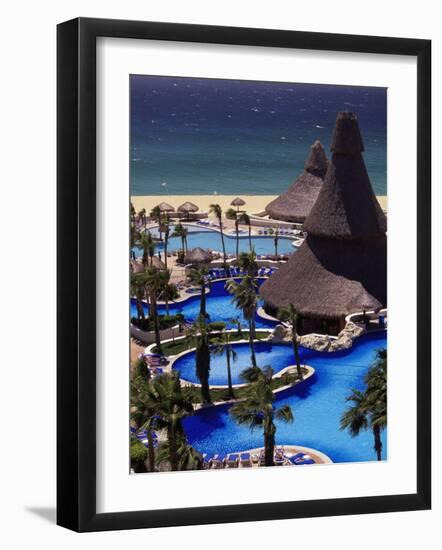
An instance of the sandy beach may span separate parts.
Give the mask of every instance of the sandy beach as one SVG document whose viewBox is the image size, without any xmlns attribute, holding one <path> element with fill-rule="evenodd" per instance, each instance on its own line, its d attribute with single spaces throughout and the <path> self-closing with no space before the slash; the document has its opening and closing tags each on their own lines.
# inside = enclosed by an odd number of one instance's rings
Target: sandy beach
<svg viewBox="0 0 442 550">
<path fill-rule="evenodd" d="M 210 204 L 215 203 L 219 204 L 224 211 L 231 207 L 230 203 L 237 195 L 211 195 L 162 195 L 140 196 L 132 196 L 131 201 L 138 213 L 143 207 L 149 213 L 153 207 L 163 201 L 165 201 L 170 204 L 175 208 L 187 201 L 191 201 L 199 206 L 200 212 L 208 212 Z M 262 212 L 267 204 L 277 197 L 274 195 L 240 195 L 242 199 L 246 202 L 244 209 L 249 213 L 254 214 Z M 387 211 L 387 196 L 376 196 L 383 210 Z"/>
</svg>

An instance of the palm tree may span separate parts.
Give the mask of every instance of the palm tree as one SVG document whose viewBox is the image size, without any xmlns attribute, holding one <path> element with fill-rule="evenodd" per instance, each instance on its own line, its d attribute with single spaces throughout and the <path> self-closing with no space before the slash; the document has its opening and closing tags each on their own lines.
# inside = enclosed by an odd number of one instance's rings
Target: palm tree
<svg viewBox="0 0 442 550">
<path fill-rule="evenodd" d="M 227 259 L 225 246 L 223 229 L 222 220 L 222 209 L 220 205 L 218 204 L 211 204 L 209 209 L 209 213 L 213 213 L 217 219 L 219 223 L 219 226 L 222 246 L 223 256 L 224 269 L 226 269 L 227 263 Z"/>
<path fill-rule="evenodd" d="M 155 337 L 157 352 L 162 353 L 159 324 L 157 303 L 158 297 L 163 290 L 164 286 L 164 283 L 159 270 L 153 266 L 149 266 L 143 275 L 146 294 L 151 306 L 151 313 L 154 324 Z"/>
<path fill-rule="evenodd" d="M 366 389 L 363 391 L 352 389 L 352 393 L 346 398 L 346 401 L 352 403 L 351 407 L 345 411 L 341 418 L 340 427 L 341 430 L 348 429 L 352 437 L 356 437 L 362 430 L 371 429 L 374 437 L 374 449 L 376 453 L 378 461 L 382 460 L 382 452 L 381 431 L 387 427 L 387 357 L 386 350 L 379 350 L 374 364 L 370 369 L 365 377 Z"/>
<path fill-rule="evenodd" d="M 252 252 L 252 246 L 251 227 L 251 221 L 249 216 L 247 213 L 243 212 L 240 217 L 240 222 L 248 226 L 248 233 L 249 247 L 249 251 Z"/>
<path fill-rule="evenodd" d="M 162 239 L 162 231 L 160 221 L 162 217 L 162 212 L 159 206 L 155 206 L 151 211 L 150 216 L 152 220 L 156 221 L 159 225 L 158 232 L 159 230 L 159 237 L 161 241 Z"/>
<path fill-rule="evenodd" d="M 188 334 L 196 338 L 196 349 L 195 353 L 196 371 L 197 376 L 201 385 L 201 395 L 204 404 L 209 404 L 211 401 L 209 381 L 210 369 L 210 356 L 211 352 L 210 347 L 210 327 L 205 316 L 200 315 L 188 331 Z"/>
<path fill-rule="evenodd" d="M 185 437 L 182 421 L 183 418 L 193 413 L 193 406 L 186 393 L 182 391 L 181 385 L 178 373 L 174 372 L 155 377 L 146 387 L 146 399 L 151 407 L 159 429 L 164 428 L 167 432 L 167 437 L 169 461 L 173 471 L 179 470 L 179 454 L 178 449 Z"/>
<path fill-rule="evenodd" d="M 256 254 L 253 248 L 251 252 L 241 252 L 237 260 L 236 264 L 251 277 L 256 277 L 259 267 L 256 261 Z"/>
<path fill-rule="evenodd" d="M 272 390 L 272 379 L 274 371 L 270 368 L 261 369 L 257 367 L 251 367 L 242 372 L 241 377 L 249 384 L 245 391 L 245 398 L 232 406 L 229 412 L 238 424 L 245 424 L 249 426 L 252 431 L 258 427 L 263 428 L 264 446 L 265 466 L 274 466 L 274 452 L 276 428 L 274 421 L 277 419 L 289 423 L 294 421 L 293 413 L 289 405 L 285 405 L 279 408 L 275 408 L 273 404 L 274 398 L 274 394 Z"/>
<path fill-rule="evenodd" d="M 176 236 L 181 238 L 183 252 L 186 254 L 188 250 L 187 245 L 187 241 L 188 229 L 180 223 L 179 222 L 176 226 L 175 224 L 174 232 L 172 236 Z"/>
<path fill-rule="evenodd" d="M 166 311 L 167 315 L 169 315 L 169 301 L 176 299 L 179 295 L 176 285 L 170 282 L 172 270 L 166 269 L 162 270 L 158 273 L 161 283 L 161 288 L 159 296 L 165 303 Z"/>
<path fill-rule="evenodd" d="M 146 267 L 148 264 L 148 260 L 150 257 L 150 263 L 152 262 L 152 258 L 154 254 L 155 248 L 155 243 L 153 237 L 149 231 L 144 231 L 140 237 L 139 242 L 143 251 L 142 260 L 144 266 Z"/>
<path fill-rule="evenodd" d="M 147 222 L 146 213 L 146 209 L 143 207 L 138 214 L 139 219 L 140 219 L 144 226 L 145 231 L 146 229 Z"/>
<path fill-rule="evenodd" d="M 143 274 L 139 274 L 131 273 L 130 281 L 131 289 L 131 295 L 135 297 L 136 301 L 137 315 L 139 321 L 145 318 L 144 310 L 142 300 L 144 296 L 145 292 L 145 283 L 144 279 Z"/>
<path fill-rule="evenodd" d="M 130 205 L 130 216 L 132 223 L 135 223 L 136 211 L 134 206 L 131 202 Z"/>
<path fill-rule="evenodd" d="M 149 472 L 155 471 L 155 453 L 153 439 L 153 431 L 159 427 L 157 418 L 155 415 L 155 404 L 150 398 L 150 394 L 148 390 L 149 381 L 137 376 L 132 380 L 130 393 L 131 397 L 131 419 L 135 425 L 137 431 L 141 429 L 146 430 L 148 446 L 148 452 Z"/>
<path fill-rule="evenodd" d="M 289 321 L 291 325 L 292 329 L 292 343 L 294 355 L 296 363 L 297 373 L 298 379 L 303 380 L 302 368 L 301 368 L 299 352 L 298 341 L 297 328 L 298 318 L 298 314 L 293 305 L 294 304 L 289 304 L 289 306 L 284 308 L 279 309 L 277 314 L 278 318 L 284 321 Z"/>
<path fill-rule="evenodd" d="M 239 216 L 238 212 L 232 208 L 229 208 L 226 212 L 226 218 L 232 220 L 234 220 L 235 225 L 236 241 L 236 258 L 238 258 L 239 254 L 239 220 L 238 216 Z"/>
<path fill-rule="evenodd" d="M 257 306 L 257 293 L 256 295 L 257 286 L 254 278 L 249 275 L 243 277 L 239 283 L 233 280 L 229 280 L 226 284 L 226 288 L 233 297 L 233 301 L 236 307 L 242 310 L 244 317 L 248 322 L 249 328 L 249 343 L 251 355 L 251 360 L 253 367 L 257 366 L 254 343 L 256 328 L 255 318 Z"/>
<path fill-rule="evenodd" d="M 170 219 L 168 214 L 166 213 L 165 215 L 161 217 L 160 226 L 163 230 L 164 234 L 164 263 L 167 270 L 167 261 L 168 245 L 170 230 Z"/>
<path fill-rule="evenodd" d="M 188 443 L 184 437 L 182 438 L 178 438 L 177 445 L 177 450 L 178 470 L 199 470 L 203 468 L 203 456 L 190 445 Z M 158 445 L 156 456 L 156 461 L 158 465 L 165 462 L 170 462 L 170 453 L 168 440 Z"/>
<path fill-rule="evenodd" d="M 274 234 L 274 241 L 275 255 L 275 259 L 277 259 L 278 255 L 278 250 L 279 234 L 279 230 L 277 227 Z"/>
<path fill-rule="evenodd" d="M 215 339 L 214 343 L 216 344 L 214 348 L 212 348 L 212 352 L 216 355 L 220 356 L 225 355 L 226 359 L 228 382 L 228 394 L 231 399 L 235 397 L 233 389 L 232 381 L 231 368 L 231 361 L 236 361 L 237 357 L 234 347 L 231 342 L 231 334 L 224 331 L 221 336 Z"/>
<path fill-rule="evenodd" d="M 206 266 L 201 266 L 197 268 L 195 267 L 190 269 L 187 275 L 190 282 L 195 285 L 201 287 L 200 308 L 200 315 L 205 317 L 207 316 L 206 307 L 206 296 L 207 278 L 209 271 Z"/>
</svg>

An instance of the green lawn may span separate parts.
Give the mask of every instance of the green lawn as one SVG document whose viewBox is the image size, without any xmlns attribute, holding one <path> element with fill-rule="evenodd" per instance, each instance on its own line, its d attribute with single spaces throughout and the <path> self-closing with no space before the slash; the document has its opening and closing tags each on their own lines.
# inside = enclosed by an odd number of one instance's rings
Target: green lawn
<svg viewBox="0 0 442 550">
<path fill-rule="evenodd" d="M 190 336 L 185 338 L 169 342 L 162 344 L 162 353 L 167 356 L 176 355 L 190 349 L 195 348 L 195 337 Z M 240 340 L 245 340 L 249 337 L 247 331 L 240 334 L 236 333 L 230 333 L 230 341 L 233 342 Z M 271 334 L 270 330 L 265 332 L 256 332 L 256 340 L 265 340 Z M 211 340 L 219 338 L 219 334 L 211 334 Z M 153 354 L 157 352 L 157 349 L 155 346 L 152 350 Z"/>
</svg>

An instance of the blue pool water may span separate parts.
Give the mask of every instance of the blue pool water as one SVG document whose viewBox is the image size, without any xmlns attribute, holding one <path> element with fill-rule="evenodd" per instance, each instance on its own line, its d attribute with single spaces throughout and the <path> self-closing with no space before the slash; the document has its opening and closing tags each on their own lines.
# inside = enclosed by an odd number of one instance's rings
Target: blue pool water
<svg viewBox="0 0 442 550">
<path fill-rule="evenodd" d="M 255 346 L 257 364 L 262 368 L 270 365 L 276 372 L 294 363 L 292 348 L 287 345 L 275 345 L 265 342 L 258 342 Z M 246 368 L 251 366 L 249 345 L 245 343 L 235 345 L 234 348 L 237 355 L 236 361 L 231 361 L 232 383 L 235 384 L 244 383 L 239 374 Z M 199 382 L 195 372 L 195 353 L 191 352 L 182 356 L 173 365 L 173 369 L 180 371 L 180 377 L 188 381 L 195 383 Z M 210 380 L 210 384 L 215 385 L 227 385 L 227 371 L 225 355 L 219 356 L 212 354 L 211 359 Z"/>
<path fill-rule="evenodd" d="M 198 247 L 215 250 L 222 252 L 222 247 L 220 233 L 210 229 L 187 226 L 189 231 L 187 239 L 188 247 L 190 249 Z M 271 236 L 254 236 L 252 239 L 252 244 L 257 255 L 271 255 L 275 253 L 274 244 L 274 238 Z M 280 237 L 278 244 L 278 254 L 291 254 L 297 250 L 292 244 L 293 238 Z M 236 236 L 224 235 L 225 247 L 228 254 L 236 254 Z M 168 244 L 168 251 L 172 252 L 182 248 L 181 238 L 177 237 L 170 237 Z M 249 241 L 248 236 L 240 235 L 239 242 L 239 252 L 249 252 Z M 157 251 L 164 251 L 164 243 L 157 243 Z M 141 249 L 133 248 L 134 252 L 139 257 L 142 253 Z M 156 230 L 151 230 L 152 235 L 157 236 Z"/>
<path fill-rule="evenodd" d="M 223 321 L 229 324 L 231 318 L 238 318 L 245 328 L 248 324 L 244 318 L 241 310 L 236 309 L 232 303 L 232 297 L 225 289 L 225 281 L 216 281 L 211 284 L 210 292 L 206 298 L 206 309 L 211 321 Z M 200 306 L 200 296 L 196 295 L 188 298 L 185 302 L 177 303 L 170 303 L 169 308 L 170 314 L 182 313 L 185 317 L 187 321 L 192 322 L 198 317 Z M 275 325 L 275 322 L 267 321 L 256 316 L 256 324 L 257 328 L 267 328 Z M 136 303 L 133 298 L 131 301 L 131 317 L 137 315 L 136 307 Z M 165 305 L 158 308 L 160 314 L 165 314 Z M 264 279 L 258 279 L 258 284 L 262 283 Z"/>
<path fill-rule="evenodd" d="M 373 447 L 373 437 L 371 431 L 363 432 L 355 438 L 351 437 L 348 432 L 339 430 L 340 417 L 347 406 L 345 399 L 350 393 L 352 388 L 363 389 L 364 376 L 375 357 L 376 349 L 387 347 L 386 336 L 383 332 L 362 337 L 350 351 L 331 354 L 311 352 L 304 358 L 309 365 L 313 366 L 316 372 L 314 377 L 297 388 L 291 388 L 275 399 L 275 406 L 290 405 L 295 417 L 294 424 L 287 424 L 277 421 L 276 441 L 278 445 L 293 444 L 315 448 L 325 453 L 335 462 L 367 461 L 376 459 Z M 190 443 L 201 452 L 212 453 L 223 453 L 263 446 L 262 430 L 250 431 L 248 427 L 236 425 L 228 413 L 229 405 L 199 410 L 194 416 L 185 419 L 185 429 Z M 384 460 L 387 452 L 386 432 L 382 436 Z"/>
</svg>

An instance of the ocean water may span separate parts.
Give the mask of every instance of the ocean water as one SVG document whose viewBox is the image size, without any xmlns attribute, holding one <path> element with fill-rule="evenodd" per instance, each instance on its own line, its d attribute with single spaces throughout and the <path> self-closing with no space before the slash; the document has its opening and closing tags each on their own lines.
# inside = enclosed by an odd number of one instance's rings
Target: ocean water
<svg viewBox="0 0 442 550">
<path fill-rule="evenodd" d="M 365 146 L 364 157 L 375 194 L 386 195 L 386 170 L 387 94 L 385 88 L 262 82 L 130 75 L 130 161 L 131 195 L 220 194 L 276 194 L 285 190 L 301 172 L 311 144 L 318 138 L 323 143 L 328 155 L 331 136 L 337 112 L 349 109 L 357 114 Z"/>
</svg>

